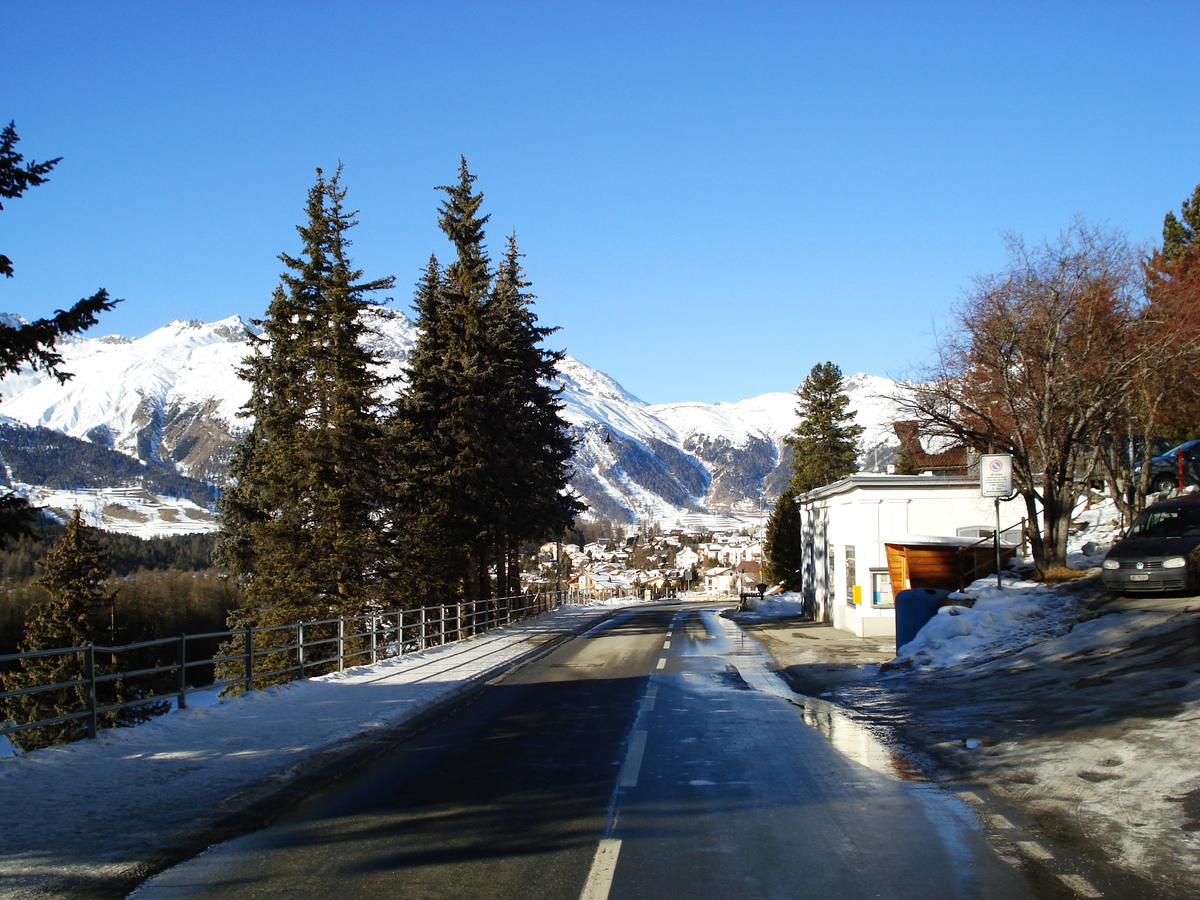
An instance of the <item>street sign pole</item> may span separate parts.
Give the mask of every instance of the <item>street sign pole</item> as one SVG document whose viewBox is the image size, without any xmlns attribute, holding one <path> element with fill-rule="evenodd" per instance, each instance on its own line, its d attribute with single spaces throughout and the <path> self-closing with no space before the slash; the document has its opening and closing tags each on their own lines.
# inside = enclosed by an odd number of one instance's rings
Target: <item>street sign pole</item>
<svg viewBox="0 0 1200 900">
<path fill-rule="evenodd" d="M 994 533 L 994 545 L 997 587 L 1002 589 L 1000 535 L 1000 500 L 1012 496 L 1012 456 L 1008 454 L 983 454 L 980 458 L 980 487 L 982 496 L 995 498 L 996 527 Z"/>
<path fill-rule="evenodd" d="M 994 535 L 995 563 L 998 589 L 1002 589 L 1001 572 L 1000 526 L 1001 521 L 1000 516 L 1000 497 L 995 497 L 995 513 L 996 525 Z"/>
</svg>

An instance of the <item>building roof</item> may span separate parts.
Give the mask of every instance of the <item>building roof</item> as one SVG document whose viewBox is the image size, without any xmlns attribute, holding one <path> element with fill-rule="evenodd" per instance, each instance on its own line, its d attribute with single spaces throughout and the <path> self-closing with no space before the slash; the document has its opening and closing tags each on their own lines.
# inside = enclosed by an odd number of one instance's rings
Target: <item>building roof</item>
<svg viewBox="0 0 1200 900">
<path fill-rule="evenodd" d="M 949 488 L 979 488 L 979 477 L 971 476 L 903 475 L 873 474 L 856 474 L 829 484 L 812 490 L 797 497 L 796 502 L 801 504 L 862 488 L 922 490 L 943 490 Z"/>
</svg>

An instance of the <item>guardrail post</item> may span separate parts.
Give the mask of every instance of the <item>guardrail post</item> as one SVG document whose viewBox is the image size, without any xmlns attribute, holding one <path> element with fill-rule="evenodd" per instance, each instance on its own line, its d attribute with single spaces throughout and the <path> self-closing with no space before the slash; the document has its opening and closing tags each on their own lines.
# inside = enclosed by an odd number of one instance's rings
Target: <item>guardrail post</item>
<svg viewBox="0 0 1200 900">
<path fill-rule="evenodd" d="M 177 646 L 177 678 L 178 708 L 183 711 L 186 707 L 186 634 L 180 634 Z"/>
<path fill-rule="evenodd" d="M 373 616 L 368 619 L 370 631 L 370 651 L 371 663 L 374 664 L 378 662 L 378 623 L 376 618 Z"/>
<path fill-rule="evenodd" d="M 397 614 L 397 657 L 402 657 L 404 654 L 404 613 L 401 609 Z"/>
<path fill-rule="evenodd" d="M 248 691 L 252 690 L 253 676 L 253 626 L 247 625 L 244 636 L 245 658 L 245 690 Z"/>
<path fill-rule="evenodd" d="M 297 623 L 297 642 L 298 658 L 299 676 L 302 680 L 305 676 L 305 657 L 304 634 L 304 623 Z"/>
<path fill-rule="evenodd" d="M 345 670 L 345 648 L 344 644 L 345 638 L 345 618 L 339 614 L 338 621 L 337 654 L 338 658 L 338 671 L 341 672 Z"/>
<path fill-rule="evenodd" d="M 88 737 L 94 739 L 98 736 L 97 698 L 96 681 L 95 652 L 94 645 L 89 641 L 84 647 L 84 659 L 85 677 L 87 682 L 86 691 L 87 727 Z"/>
</svg>

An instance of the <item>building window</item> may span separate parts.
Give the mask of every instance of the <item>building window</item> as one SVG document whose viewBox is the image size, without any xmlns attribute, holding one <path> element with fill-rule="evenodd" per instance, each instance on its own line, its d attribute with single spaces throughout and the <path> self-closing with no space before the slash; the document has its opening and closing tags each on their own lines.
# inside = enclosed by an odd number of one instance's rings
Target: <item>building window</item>
<svg viewBox="0 0 1200 900">
<path fill-rule="evenodd" d="M 887 569 L 871 570 L 872 605 L 878 607 L 892 607 L 894 603 L 890 574 Z"/>
<path fill-rule="evenodd" d="M 845 582 L 846 602 L 853 605 L 855 601 L 856 573 L 855 546 L 845 546 L 845 568 L 846 578 Z"/>
</svg>

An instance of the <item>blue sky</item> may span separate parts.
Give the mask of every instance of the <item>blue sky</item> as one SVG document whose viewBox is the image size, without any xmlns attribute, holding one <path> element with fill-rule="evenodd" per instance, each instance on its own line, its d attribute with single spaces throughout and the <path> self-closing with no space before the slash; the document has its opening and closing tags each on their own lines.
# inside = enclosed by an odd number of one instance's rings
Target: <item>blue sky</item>
<svg viewBox="0 0 1200 900">
<path fill-rule="evenodd" d="M 276 255 L 299 250 L 296 227 L 315 169 L 343 165 L 349 205 L 360 210 L 352 256 L 368 277 L 397 276 L 394 305 L 408 312 L 414 283 L 430 253 L 451 256 L 436 223 L 439 184 L 452 183 L 464 154 L 484 194 L 493 258 L 515 229 L 543 325 L 562 327 L 549 343 L 606 372 L 647 402 L 736 400 L 797 386 L 814 364 L 831 359 L 846 372 L 899 376 L 929 359 L 935 331 L 975 276 L 1002 268 L 1004 230 L 1035 240 L 1056 234 L 1077 212 L 1147 243 L 1160 239 L 1162 219 L 1200 184 L 1200 108 L 1192 87 L 1200 4 L 1193 2 L 589 2 L 71 2 L 7 0 L 0 63 L 0 120 L 15 120 L 26 160 L 64 157 L 49 183 L 7 203 L 0 215 L 0 249 L 15 260 L 16 277 L 0 283 L 0 310 L 40 317 L 104 287 L 125 301 L 94 330 L 138 337 L 172 320 L 262 316 L 282 267 Z"/>
</svg>

